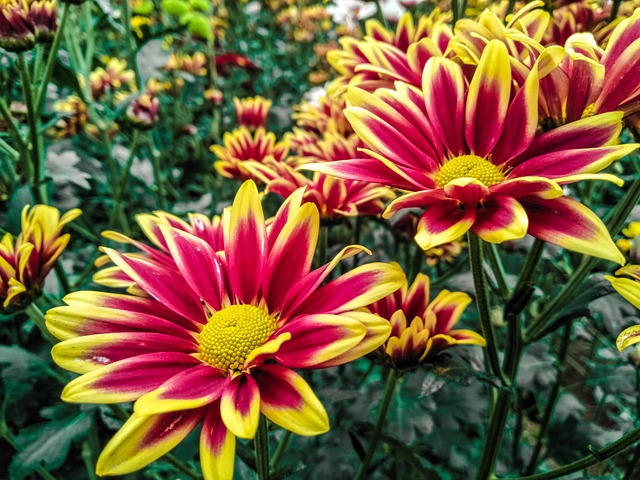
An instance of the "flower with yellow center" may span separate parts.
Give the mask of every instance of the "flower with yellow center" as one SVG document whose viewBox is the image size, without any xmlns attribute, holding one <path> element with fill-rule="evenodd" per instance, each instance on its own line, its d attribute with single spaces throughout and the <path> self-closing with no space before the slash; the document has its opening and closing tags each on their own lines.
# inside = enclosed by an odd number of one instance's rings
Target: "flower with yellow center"
<svg viewBox="0 0 640 480">
<path fill-rule="evenodd" d="M 605 113 L 573 122 L 545 133 L 538 134 L 538 86 L 558 65 L 565 54 L 558 46 L 543 50 L 518 89 L 514 87 L 511 58 L 504 42 L 491 39 L 483 50 L 477 68 L 469 81 L 460 65 L 452 60 L 435 57 L 428 60 L 423 72 L 421 89 L 397 81 L 394 89 L 378 89 L 374 95 L 356 87 L 349 87 L 345 113 L 356 133 L 367 146 L 359 156 L 340 161 L 304 164 L 301 168 L 349 179 L 385 184 L 408 192 L 388 205 L 384 217 L 404 208 L 424 208 L 415 239 L 424 251 L 448 243 L 471 231 L 486 242 L 497 243 L 530 235 L 570 250 L 622 263 L 625 259 L 615 246 L 604 224 L 593 212 L 577 201 L 564 195 L 562 185 L 582 180 L 602 179 L 621 184 L 619 179 L 599 171 L 637 148 L 636 144 L 618 145 L 617 140 L 622 127 L 622 112 Z"/>
<path fill-rule="evenodd" d="M 88 403 L 135 402 L 133 415 L 107 444 L 97 463 L 97 475 L 121 475 L 140 469 L 170 451 L 201 422 L 200 459 L 205 480 L 232 480 L 236 438 L 254 438 L 261 414 L 275 424 L 300 435 L 318 435 L 329 430 L 328 414 L 310 387 L 294 369 L 319 368 L 343 364 L 377 349 L 391 332 L 388 321 L 360 309 L 400 288 L 405 278 L 399 266 L 372 262 L 326 282 L 339 261 L 363 250 L 362 246 L 349 246 L 328 264 L 311 269 L 319 232 L 319 213 L 312 203 L 302 203 L 302 188 L 290 196 L 267 227 L 256 185 L 247 180 L 219 223 L 192 214 L 190 223 L 160 212 L 137 219 L 155 248 L 111 231 L 106 234 L 109 239 L 130 244 L 142 253 L 120 253 L 107 247 L 102 250 L 115 265 L 93 279 L 102 285 L 127 287 L 127 294 L 76 292 L 65 297 L 66 306 L 50 309 L 45 318 L 50 332 L 62 341 L 53 348 L 52 357 L 62 367 L 82 375 L 67 384 L 61 396 L 67 402 Z"/>
</svg>

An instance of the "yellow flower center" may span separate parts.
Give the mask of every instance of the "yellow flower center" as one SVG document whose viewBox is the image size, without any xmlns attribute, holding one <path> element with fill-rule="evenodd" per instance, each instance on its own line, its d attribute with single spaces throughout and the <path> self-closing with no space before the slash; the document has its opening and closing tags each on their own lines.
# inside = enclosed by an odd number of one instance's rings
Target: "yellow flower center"
<svg viewBox="0 0 640 480">
<path fill-rule="evenodd" d="M 210 364 L 224 370 L 241 370 L 246 358 L 252 351 L 266 342 L 276 329 L 276 320 L 263 309 L 249 305 L 233 305 L 216 312 L 211 316 L 201 332 L 199 340 L 201 359 Z"/>
<path fill-rule="evenodd" d="M 495 165 L 484 158 L 474 155 L 463 155 L 447 161 L 440 169 L 435 177 L 435 181 L 438 187 L 443 187 L 452 181 L 459 178 L 466 177 L 473 178 L 481 182 L 488 187 L 502 182 L 505 178 L 503 172 Z"/>
</svg>

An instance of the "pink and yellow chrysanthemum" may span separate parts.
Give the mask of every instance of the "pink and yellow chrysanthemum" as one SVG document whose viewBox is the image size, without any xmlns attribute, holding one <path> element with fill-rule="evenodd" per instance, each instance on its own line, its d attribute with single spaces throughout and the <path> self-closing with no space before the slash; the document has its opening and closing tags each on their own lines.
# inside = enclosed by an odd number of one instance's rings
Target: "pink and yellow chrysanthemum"
<svg viewBox="0 0 640 480">
<path fill-rule="evenodd" d="M 213 145 L 209 148 L 219 158 L 214 164 L 215 169 L 224 177 L 243 180 L 252 179 L 256 181 L 261 181 L 259 177 L 254 175 L 251 171 L 266 168 L 264 164 L 273 161 L 280 163 L 285 161 L 289 151 L 289 147 L 286 141 L 276 142 L 275 134 L 267 131 L 263 128 L 259 128 L 253 133 L 244 125 L 232 131 L 225 133 L 223 137 L 223 145 Z"/>
<path fill-rule="evenodd" d="M 350 106 L 345 112 L 356 132 L 369 147 L 363 151 L 373 158 L 359 158 L 336 162 L 311 164 L 301 167 L 345 178 L 381 183 L 411 192 L 393 201 L 385 213 L 389 215 L 402 208 L 420 207 L 425 209 L 419 224 L 416 240 L 424 250 L 455 240 L 469 230 L 488 242 L 497 243 L 522 237 L 527 234 L 571 250 L 622 263 L 623 259 L 602 222 L 593 212 L 577 201 L 564 195 L 562 185 L 585 179 L 619 180 L 614 176 L 598 173 L 614 161 L 633 151 L 638 145 L 616 145 L 621 128 L 622 112 L 611 112 L 578 121 L 536 136 L 538 117 L 538 82 L 564 55 L 552 47 L 543 53 L 528 75 L 522 88 L 512 98 L 511 61 L 504 43 L 494 39 L 486 47 L 471 81 L 467 82 L 460 66 L 447 58 L 431 58 L 425 67 L 422 90 L 397 82 L 396 90 L 380 89 L 374 95 L 358 88 L 350 88 L 348 95 Z"/>
<path fill-rule="evenodd" d="M 546 45 L 554 44 L 563 46 L 570 36 L 576 33 L 583 33 L 588 32 L 597 34 L 597 31 L 606 25 L 606 21 L 610 15 L 610 5 L 605 8 L 597 3 L 583 0 L 560 6 L 553 11 L 553 16 L 542 41 Z"/>
<path fill-rule="evenodd" d="M 616 277 L 610 276 L 605 276 L 605 279 L 609 280 L 616 291 L 634 306 L 640 310 L 640 265 L 628 265 L 616 271 Z M 626 329 L 620 333 L 616 341 L 616 345 L 621 352 L 630 345 L 640 343 L 640 325 L 635 325 Z M 629 277 L 631 278 L 618 278 L 621 276 Z"/>
<path fill-rule="evenodd" d="M 333 50 L 327 54 L 327 60 L 340 75 L 328 88 L 328 94 L 332 96 L 341 95 L 350 84 L 371 91 L 381 87 L 392 87 L 394 80 L 401 80 L 419 86 L 422 69 L 427 60 L 433 56 L 442 56 L 452 35 L 451 28 L 445 23 L 450 19 L 436 8 L 430 16 L 421 16 L 416 26 L 409 12 L 400 19 L 395 32 L 388 30 L 376 20 L 367 20 L 366 25 L 366 37 L 362 40 L 351 37 L 344 37 L 340 39 L 341 50 Z"/>
<path fill-rule="evenodd" d="M 409 288 L 406 281 L 401 289 L 370 305 L 367 309 L 388 320 L 392 330 L 389 338 L 378 351 L 392 368 L 399 370 L 408 370 L 416 368 L 438 352 L 458 344 L 486 346 L 486 340 L 474 331 L 460 329 L 453 329 L 465 309 L 471 302 L 471 298 L 466 293 L 443 290 L 430 302 L 430 282 L 426 275 L 420 273 Z"/>
<path fill-rule="evenodd" d="M 550 128 L 597 114 L 621 109 L 628 116 L 640 111 L 640 9 L 637 9 L 632 16 L 621 21 L 612 32 L 608 44 L 604 50 L 599 47 L 591 34 L 581 34 L 572 36 L 567 42 L 565 46 L 569 54 L 558 68 L 541 81 L 540 112 L 543 126 Z"/>
<path fill-rule="evenodd" d="M 313 104 L 307 101 L 303 101 L 298 105 L 294 106 L 294 112 L 292 117 L 296 122 L 299 127 L 309 130 L 315 133 L 323 134 L 329 131 L 333 131 L 346 137 L 354 131 L 351 127 L 343 112 L 346 106 L 346 104 L 344 96 L 332 97 L 321 96 L 318 100 L 318 104 Z"/>
<path fill-rule="evenodd" d="M 42 283 L 67 245 L 70 238 L 69 234 L 60 235 L 64 226 L 82 213 L 79 209 L 72 209 L 61 217 L 58 209 L 44 205 L 37 205 L 31 208 L 25 206 L 22 211 L 22 231 L 15 240 L 10 233 L 6 233 L 0 242 L 0 300 L 2 304 L 2 310 L 11 311 L 24 308 L 40 295 Z"/>
<path fill-rule="evenodd" d="M 151 258 L 147 246 L 142 255 L 104 248 L 104 252 L 136 285 L 141 295 L 78 291 L 65 297 L 66 306 L 50 309 L 46 318 L 49 331 L 63 342 L 53 347 L 52 356 L 60 366 L 82 375 L 66 385 L 61 397 L 66 401 L 81 403 L 117 403 L 134 401 L 133 414 L 106 446 L 97 462 L 98 475 L 120 475 L 140 469 L 172 449 L 201 422 L 200 459 L 205 480 L 232 479 L 236 438 L 254 438 L 260 415 L 299 435 L 318 435 L 330 429 L 327 413 L 307 382 L 292 369 L 321 368 L 346 363 L 378 348 L 390 333 L 389 323 L 376 315 L 358 310 L 400 288 L 405 276 L 396 265 L 377 263 L 366 264 L 325 283 L 340 260 L 361 251 L 363 247 L 349 246 L 329 263 L 312 271 L 311 267 L 319 232 L 319 215 L 313 203 L 302 204 L 302 190 L 288 198 L 267 228 L 256 185 L 248 180 L 240 189 L 224 223 L 224 250 L 216 252 L 207 239 L 160 222 L 153 230 L 156 244 L 165 246 L 160 258 Z"/>
<path fill-rule="evenodd" d="M 272 102 L 260 96 L 259 96 L 240 99 L 234 97 L 234 103 L 238 125 L 240 126 L 244 126 L 253 131 L 259 128 L 265 128 L 266 126 L 267 118 Z"/>
<path fill-rule="evenodd" d="M 310 202 L 316 205 L 323 219 L 334 219 L 344 216 L 373 215 L 378 216 L 383 213 L 386 201 L 393 199 L 395 195 L 390 188 L 376 184 L 336 178 L 320 173 L 315 173 L 310 180 L 300 172 L 285 164 L 280 164 L 272 179 L 267 182 L 266 193 L 275 193 L 286 199 L 295 192 L 298 188 L 305 187 L 303 198 L 303 202 Z"/>
</svg>

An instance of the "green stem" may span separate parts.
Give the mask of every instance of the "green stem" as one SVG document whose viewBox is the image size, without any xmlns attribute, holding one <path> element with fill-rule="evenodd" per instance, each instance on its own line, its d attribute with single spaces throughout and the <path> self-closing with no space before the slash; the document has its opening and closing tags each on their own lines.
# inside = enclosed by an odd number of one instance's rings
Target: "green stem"
<svg viewBox="0 0 640 480">
<path fill-rule="evenodd" d="M 481 245 L 480 240 L 475 234 L 469 232 L 468 237 L 468 243 L 470 264 L 475 288 L 476 303 L 483 335 L 487 343 L 487 348 L 486 350 L 491 371 L 491 373 L 502 380 L 503 384 L 507 384 L 499 363 L 496 340 L 494 336 L 493 329 L 490 318 L 488 295 L 485 276 L 483 268 L 483 262 Z"/>
<path fill-rule="evenodd" d="M 511 480 L 550 480 L 564 477 L 572 473 L 579 472 L 590 466 L 600 463 L 620 453 L 635 443 L 640 439 L 640 425 L 630 432 L 614 442 L 598 450 L 593 449 L 589 455 L 569 464 L 551 471 L 523 477 L 518 477 Z"/>
<path fill-rule="evenodd" d="M 29 148 L 31 160 L 30 177 L 28 180 L 30 184 L 34 198 L 37 203 L 46 203 L 46 196 L 42 188 L 43 176 L 43 166 L 40 154 L 40 140 L 38 135 L 39 127 L 39 115 L 35 108 L 31 80 L 28 68 L 23 53 L 19 53 L 17 63 L 24 96 L 27 109 L 27 115 L 29 127 L 30 143 Z M 26 165 L 29 159 L 23 159 Z"/>
<path fill-rule="evenodd" d="M 162 171 L 162 158 L 161 153 L 157 148 L 152 132 L 148 136 L 149 149 L 151 154 L 153 167 L 154 181 L 156 188 L 159 206 L 163 211 L 168 209 L 164 179 Z"/>
<path fill-rule="evenodd" d="M 257 472 L 259 480 L 269 480 L 270 475 L 269 456 L 269 446 L 268 427 L 266 417 L 260 415 L 258 430 L 254 441 L 256 461 Z"/>
<path fill-rule="evenodd" d="M 118 218 L 120 225 L 127 234 L 129 233 L 129 224 L 123 209 L 122 206 L 122 201 L 129 178 L 131 169 L 135 156 L 135 152 L 137 148 L 139 139 L 139 134 L 138 130 L 134 130 L 133 137 L 130 149 L 130 152 L 125 164 L 124 169 L 117 185 L 115 193 L 114 207 L 108 223 L 108 230 L 112 228 L 115 222 L 115 219 Z"/>
<path fill-rule="evenodd" d="M 29 306 L 26 307 L 25 311 L 30 318 L 31 318 L 42 333 L 44 337 L 50 340 L 54 345 L 60 341 L 52 335 L 47 329 L 45 320 L 43 312 L 40 310 L 36 304 L 32 302 Z"/>
<path fill-rule="evenodd" d="M 9 131 L 14 139 L 19 145 L 21 150 L 25 150 L 26 146 L 23 139 L 21 134 L 17 126 L 14 122 L 14 119 L 6 102 L 4 98 L 0 96 L 0 113 L 4 119 L 9 129 Z"/>
<path fill-rule="evenodd" d="M 524 473 L 530 475 L 534 473 L 541 450 L 543 441 L 546 435 L 554 408 L 557 400 L 559 396 L 563 373 L 568 351 L 568 348 L 571 336 L 572 324 L 570 323 L 565 327 L 558 357 L 558 375 L 556 381 L 553 386 L 547 403 L 534 449 L 530 461 Z"/>
<path fill-rule="evenodd" d="M 553 323 L 555 313 L 561 309 L 580 286 L 589 273 L 600 259 L 595 257 L 589 257 L 585 256 L 581 263 L 571 276 L 557 296 L 553 298 L 532 324 L 528 326 L 524 333 L 524 342 L 527 344 L 539 339 Z M 615 236 L 619 232 L 631 211 L 637 203 L 640 198 L 640 177 L 638 177 L 631 186 L 623 198 L 617 206 L 613 215 L 606 223 L 607 228 L 611 236 Z"/>
<path fill-rule="evenodd" d="M 625 472 L 624 476 L 622 480 L 633 480 L 633 474 L 640 459 L 640 444 L 638 444 L 634 450 L 634 453 L 632 459 Z"/>
<path fill-rule="evenodd" d="M 60 261 L 58 261 L 55 265 L 54 269 L 60 285 L 63 295 L 69 294 L 71 290 L 69 281 Z"/>
<path fill-rule="evenodd" d="M 8 444 L 18 452 L 20 451 L 14 437 L 5 425 L 4 424 L 0 432 L 0 437 L 4 439 Z M 39 466 L 35 470 L 38 474 L 43 480 L 58 480 L 50 472 L 43 467 Z"/>
<path fill-rule="evenodd" d="M 202 480 L 202 477 L 194 472 L 191 468 L 182 461 L 172 454 L 168 453 L 161 458 L 174 467 L 175 469 L 184 474 L 192 480 Z"/>
<path fill-rule="evenodd" d="M 486 439 L 479 468 L 476 476 L 476 480 L 484 480 L 492 477 L 493 472 L 499 451 L 504 430 L 509 411 L 509 406 L 511 395 L 511 390 L 501 389 L 498 392 L 498 396 L 491 414 L 485 436 Z"/>
<path fill-rule="evenodd" d="M 137 64 L 135 52 L 136 48 L 131 23 L 131 9 L 128 1 L 121 2 L 122 8 L 123 21 L 125 25 L 126 37 L 127 54 L 130 67 L 134 70 L 137 88 L 140 90 L 142 86 L 141 82 L 141 78 Z"/>
<path fill-rule="evenodd" d="M 47 87 L 53 71 L 57 57 L 58 50 L 62 39 L 64 30 L 69 16 L 70 4 L 65 2 L 62 6 L 62 16 L 54 37 L 49 54 L 42 79 L 38 89 L 35 101 L 35 108 L 38 113 L 41 109 L 46 95 Z"/>
<path fill-rule="evenodd" d="M 485 253 L 495 276 L 498 289 L 503 299 L 508 299 L 511 293 L 506 282 L 506 274 L 501 260 L 495 244 L 485 243 Z"/>
<path fill-rule="evenodd" d="M 275 469 L 278 465 L 284 454 L 289 444 L 293 434 L 290 430 L 285 430 L 284 434 L 277 447 L 271 459 L 270 465 L 272 469 Z"/>
<path fill-rule="evenodd" d="M 367 471 L 376 451 L 377 445 L 381 435 L 391 402 L 392 401 L 396 386 L 401 375 L 395 369 L 390 369 L 387 379 L 380 409 L 375 427 L 371 438 L 369 442 L 365 456 L 354 480 L 362 480 L 367 478 Z"/>
</svg>

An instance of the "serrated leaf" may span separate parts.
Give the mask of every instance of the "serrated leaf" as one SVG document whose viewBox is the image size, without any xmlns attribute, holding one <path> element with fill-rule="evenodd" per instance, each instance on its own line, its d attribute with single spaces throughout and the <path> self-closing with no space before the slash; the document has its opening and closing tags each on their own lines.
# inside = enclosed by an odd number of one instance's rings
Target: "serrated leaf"
<svg viewBox="0 0 640 480">
<path fill-rule="evenodd" d="M 87 433 L 91 425 L 91 417 L 84 412 L 75 417 L 33 426 L 22 431 L 16 438 L 16 442 L 19 446 L 25 445 L 24 449 L 14 456 L 9 467 L 10 480 L 21 480 L 41 466 L 50 471 L 60 467 L 66 460 L 72 442 L 82 439 Z"/>
</svg>

